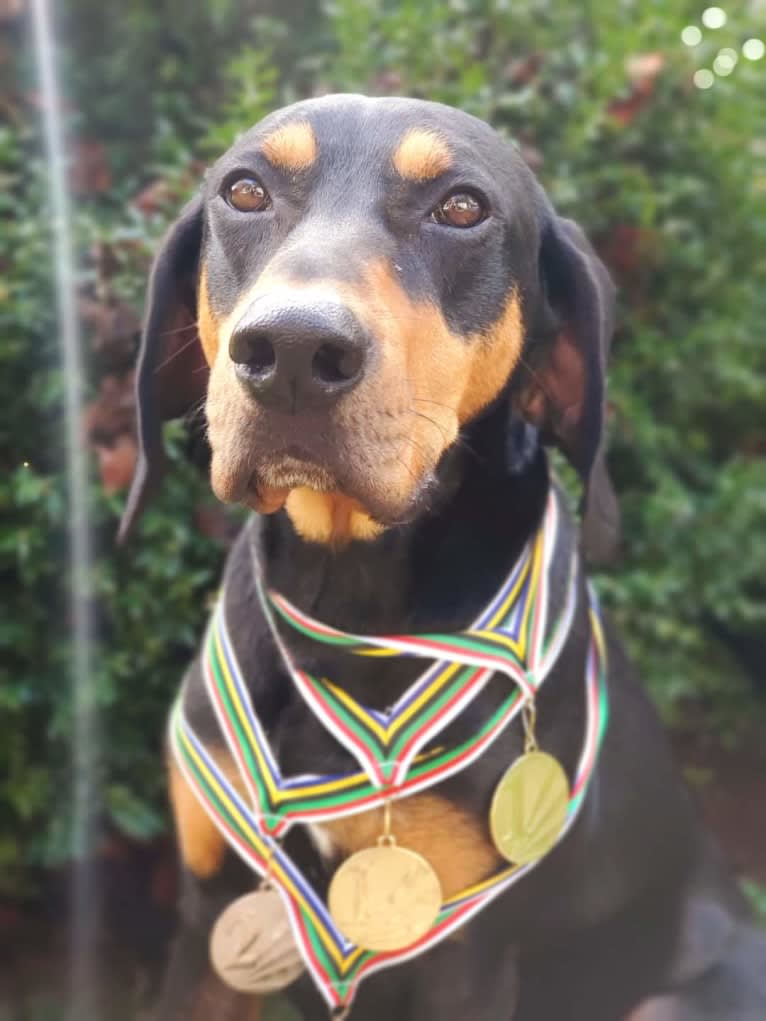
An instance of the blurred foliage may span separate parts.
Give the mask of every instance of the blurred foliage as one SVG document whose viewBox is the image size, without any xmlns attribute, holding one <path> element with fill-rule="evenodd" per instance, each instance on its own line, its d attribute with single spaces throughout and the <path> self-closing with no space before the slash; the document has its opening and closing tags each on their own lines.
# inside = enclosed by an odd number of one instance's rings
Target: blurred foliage
<svg viewBox="0 0 766 1021">
<path fill-rule="evenodd" d="M 749 899 L 755 913 L 761 924 L 766 925 L 766 887 L 751 880 L 745 880 L 741 883 L 745 893 Z"/>
<path fill-rule="evenodd" d="M 269 109 L 300 96 L 339 90 L 407 94 L 449 102 L 488 120 L 519 143 L 560 210 L 585 225 L 620 284 L 621 305 L 611 373 L 610 460 L 624 514 L 624 560 L 601 578 L 601 588 L 664 714 L 677 725 L 690 718 L 732 742 L 763 708 L 766 616 L 766 385 L 766 131 L 763 120 L 764 64 L 740 60 L 733 74 L 705 92 L 692 86 L 693 71 L 710 64 L 717 50 L 766 31 L 756 3 L 731 15 L 727 25 L 690 50 L 679 41 L 682 26 L 699 18 L 698 4 L 652 0 L 591 0 L 578 4 L 540 0 L 350 0 L 259 2 L 252 0 L 136 0 L 128 5 L 66 0 L 59 7 L 62 69 L 71 108 L 70 132 L 103 148 L 108 183 L 78 196 L 78 229 L 83 248 L 104 240 L 123 253 L 114 282 L 121 296 L 138 307 L 152 243 L 206 161 Z M 8 611 L 0 621 L 4 668 L 0 684 L 0 810 L 9 821 L 0 837 L 0 873 L 9 887 L 19 881 L 14 865 L 49 862 L 66 851 L 69 696 L 66 593 L 62 569 L 66 524 L 59 373 L 50 274 L 45 172 L 28 118 L 10 118 L 0 137 L 0 267 L 2 271 L 0 366 L 2 453 L 0 558 Z M 190 509 L 206 501 L 205 485 L 184 461 L 182 437 L 173 443 L 174 469 L 161 499 L 126 552 L 111 546 L 119 500 L 92 488 L 98 555 L 94 581 L 99 628 L 96 696 L 101 713 L 103 806 L 106 819 L 121 832 L 146 838 L 163 826 L 161 747 L 164 714 L 199 633 L 220 564 L 220 548 L 197 532 Z M 160 177 L 170 188 L 160 206 L 143 213 L 130 199 Z M 14 61 L 34 90 L 33 57 L 22 44 Z"/>
<path fill-rule="evenodd" d="M 0 892 L 23 892 L 22 865 L 50 865 L 67 857 L 71 844 L 71 747 L 72 699 L 66 565 L 67 517 L 62 389 L 50 269 L 49 225 L 46 219 L 46 170 L 25 130 L 0 129 L 0 266 L 3 292 L 0 307 L 2 399 L 0 406 L 3 469 L 0 479 L 0 576 L 5 610 L 0 625 Z M 126 550 L 114 549 L 114 532 L 122 498 L 106 497 L 94 479 L 91 495 L 96 560 L 91 581 L 97 644 L 92 695 L 100 721 L 92 756 L 104 804 L 92 807 L 126 835 L 145 838 L 164 829 L 163 718 L 183 665 L 197 645 L 207 595 L 216 583 L 220 554 L 215 544 L 199 536 L 188 509 L 210 499 L 205 483 L 184 458 L 185 440 L 179 427 L 170 447 L 174 465 L 161 501 L 145 517 L 135 544 Z M 141 235 L 137 218 L 128 231 L 136 262 L 122 273 L 140 289 L 159 224 L 144 223 Z M 115 239 L 114 225 L 98 219 L 98 210 L 85 211 L 78 225 L 82 238 Z"/>
</svg>

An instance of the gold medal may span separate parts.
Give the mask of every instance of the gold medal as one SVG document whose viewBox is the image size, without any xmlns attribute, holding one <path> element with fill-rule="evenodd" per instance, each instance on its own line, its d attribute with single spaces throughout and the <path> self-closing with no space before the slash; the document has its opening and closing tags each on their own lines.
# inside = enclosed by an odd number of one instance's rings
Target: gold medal
<svg viewBox="0 0 766 1021">
<path fill-rule="evenodd" d="M 430 864 L 417 853 L 397 846 L 390 838 L 382 838 L 380 845 L 357 852 L 345 861 L 334 875 L 329 890 L 328 905 L 333 918 L 343 935 L 353 943 L 367 950 L 381 952 L 402 949 L 414 943 L 431 928 L 441 908 L 442 897 L 439 879 Z"/>
<path fill-rule="evenodd" d="M 511 765 L 500 781 L 494 793 L 490 811 L 490 829 L 496 848 L 508 860 L 518 865 L 524 865 L 543 857 L 557 842 L 566 821 L 569 799 L 569 786 L 567 777 L 562 767 L 554 757 L 538 750 L 524 754 Z"/>
<path fill-rule="evenodd" d="M 496 787 L 490 809 L 490 829 L 495 846 L 506 859 L 517 865 L 524 865 L 540 859 L 552 849 L 563 831 L 569 805 L 569 782 L 561 765 L 554 757 L 539 750 L 536 739 L 536 706 L 533 699 L 523 706 L 522 718 L 525 734 L 524 754 L 512 763 Z"/>
<path fill-rule="evenodd" d="M 264 888 L 236 900 L 220 915 L 212 931 L 210 942 L 210 959 L 215 971 L 226 984 L 238 992 L 253 994 L 269 994 L 282 989 L 294 981 L 304 969 L 304 964 L 294 940 L 287 915 L 279 895 L 274 889 Z"/>
<path fill-rule="evenodd" d="M 344 862 L 333 877 L 328 894 L 328 907 L 336 924 L 345 937 L 358 946 L 371 951 L 381 952 L 399 950 L 411 945 L 428 932 L 438 915 L 442 902 L 442 894 L 439 879 L 430 864 L 416 852 L 399 847 L 391 833 L 391 803 L 388 799 L 383 806 L 383 833 L 376 846 L 355 853 Z"/>
</svg>

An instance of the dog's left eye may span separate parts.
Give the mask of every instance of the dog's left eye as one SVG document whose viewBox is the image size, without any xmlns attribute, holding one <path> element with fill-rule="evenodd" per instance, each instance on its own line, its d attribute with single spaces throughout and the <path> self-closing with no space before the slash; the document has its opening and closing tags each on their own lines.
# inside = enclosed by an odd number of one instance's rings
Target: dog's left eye
<svg viewBox="0 0 766 1021">
<path fill-rule="evenodd" d="M 242 177 L 234 181 L 227 186 L 224 196 L 228 204 L 240 212 L 257 212 L 269 207 L 269 197 L 267 191 L 257 179 L 252 177 Z"/>
<path fill-rule="evenodd" d="M 456 192 L 446 198 L 432 211 L 431 218 L 436 222 L 459 228 L 469 228 L 475 226 L 487 216 L 487 209 L 476 195 L 466 192 Z"/>
</svg>

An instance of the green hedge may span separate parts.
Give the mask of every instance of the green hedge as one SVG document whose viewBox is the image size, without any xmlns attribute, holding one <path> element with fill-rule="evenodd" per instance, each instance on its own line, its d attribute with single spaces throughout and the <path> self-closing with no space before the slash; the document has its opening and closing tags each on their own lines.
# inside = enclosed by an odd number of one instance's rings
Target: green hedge
<svg viewBox="0 0 766 1021">
<path fill-rule="evenodd" d="M 697 4 L 592 0 L 588 3 L 346 0 L 265 5 L 222 0 L 202 6 L 174 0 L 108 5 L 90 0 L 67 0 L 59 13 L 67 31 L 61 56 L 73 109 L 71 131 L 102 146 L 112 184 L 77 200 L 85 285 L 93 282 L 86 253 L 97 240 L 115 251 L 114 293 L 138 307 L 151 244 L 198 174 L 194 159 L 208 160 L 268 109 L 302 95 L 332 90 L 411 94 L 453 103 L 485 118 L 519 142 L 561 211 L 583 222 L 620 283 L 620 320 L 611 375 L 610 458 L 624 513 L 624 560 L 600 584 L 663 711 L 677 725 L 689 719 L 733 741 L 763 707 L 758 695 L 766 617 L 766 432 L 764 428 L 766 285 L 766 232 L 762 105 L 765 64 L 740 60 L 733 74 L 705 92 L 692 86 L 692 74 L 722 47 L 766 31 L 740 12 L 693 50 L 681 44 L 681 28 L 698 17 Z M 68 850 L 69 662 L 63 560 L 67 511 L 64 498 L 61 393 L 50 275 L 45 171 L 30 121 L 32 106 L 17 98 L 25 116 L 10 118 L 0 134 L 0 267 L 3 279 L 0 312 L 0 429 L 3 435 L 1 566 L 6 612 L 0 620 L 3 649 L 0 706 L 0 874 L 7 889 L 22 890 L 27 867 L 60 859 Z M 123 833 L 147 838 L 164 827 L 160 754 L 164 715 L 185 662 L 195 645 L 220 565 L 221 545 L 199 535 L 191 510 L 210 499 L 175 436 L 175 473 L 128 551 L 116 553 L 111 541 L 121 500 L 92 489 L 97 551 L 94 583 L 99 633 L 95 698 L 100 709 L 103 819 Z M 128 201 L 158 176 L 170 182 L 168 199 L 145 214 Z M 20 45 L 18 65 L 31 85 L 31 55 Z"/>
</svg>

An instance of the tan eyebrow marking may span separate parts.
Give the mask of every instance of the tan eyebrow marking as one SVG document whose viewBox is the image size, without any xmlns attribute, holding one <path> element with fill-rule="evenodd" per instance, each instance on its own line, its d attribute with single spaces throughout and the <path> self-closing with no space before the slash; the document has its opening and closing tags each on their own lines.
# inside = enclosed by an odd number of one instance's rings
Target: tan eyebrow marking
<svg viewBox="0 0 766 1021">
<path fill-rule="evenodd" d="M 415 181 L 426 181 L 437 177 L 446 171 L 451 165 L 452 157 L 447 141 L 438 133 L 429 129 L 413 128 L 406 133 L 400 142 L 393 158 L 394 167 L 402 178 Z"/>
<path fill-rule="evenodd" d="M 307 121 L 296 121 L 277 128 L 265 138 L 261 145 L 262 152 L 273 165 L 289 171 L 299 171 L 307 169 L 315 162 L 318 150 L 316 138 L 311 124 Z"/>
</svg>

